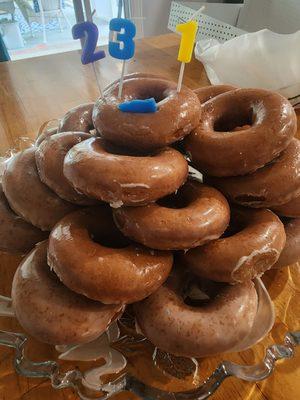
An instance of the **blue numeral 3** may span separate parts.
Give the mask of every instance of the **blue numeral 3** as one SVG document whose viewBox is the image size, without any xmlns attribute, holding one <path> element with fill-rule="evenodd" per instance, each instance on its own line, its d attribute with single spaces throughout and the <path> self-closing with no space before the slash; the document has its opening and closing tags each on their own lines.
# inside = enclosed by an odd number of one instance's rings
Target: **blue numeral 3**
<svg viewBox="0 0 300 400">
<path fill-rule="evenodd" d="M 118 59 L 127 60 L 133 57 L 135 49 L 135 43 L 133 39 L 136 34 L 136 28 L 134 23 L 127 19 L 119 18 L 115 18 L 110 21 L 110 26 L 109 24 L 110 31 L 118 32 L 116 39 L 123 44 L 122 48 L 119 43 L 111 41 L 109 43 L 109 54 L 113 57 Z M 123 28 L 124 32 L 120 33 Z"/>
</svg>

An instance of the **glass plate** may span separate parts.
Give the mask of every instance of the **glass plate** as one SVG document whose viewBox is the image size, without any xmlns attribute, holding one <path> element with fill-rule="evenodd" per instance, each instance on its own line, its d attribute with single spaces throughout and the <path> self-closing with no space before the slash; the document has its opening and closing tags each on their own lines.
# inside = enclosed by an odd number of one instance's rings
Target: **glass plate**
<svg viewBox="0 0 300 400">
<path fill-rule="evenodd" d="M 106 333 L 92 343 L 78 346 L 50 346 L 43 344 L 25 335 L 15 319 L 10 298 L 0 295 L 0 345 L 14 348 L 13 365 L 18 374 L 31 378 L 47 378 L 55 389 L 72 387 L 81 399 L 104 399 L 125 390 L 129 391 L 143 398 L 169 400 L 180 399 L 206 399 L 216 391 L 227 377 L 233 376 L 249 382 L 264 380 L 272 373 L 277 360 L 294 356 L 294 347 L 300 343 L 300 331 L 285 333 L 284 344 L 273 344 L 263 353 L 264 349 L 258 343 L 267 336 L 274 323 L 274 308 L 267 289 L 261 279 L 256 279 L 255 284 L 259 299 L 258 311 L 253 328 L 247 337 L 226 356 L 231 361 L 221 361 L 224 355 L 197 360 L 172 356 L 157 349 L 136 331 L 134 319 L 130 312 L 130 307 L 118 323 L 113 323 Z M 281 291 L 275 293 L 273 286 L 275 279 L 282 271 L 269 271 L 263 278 L 271 294 L 279 296 Z M 255 347 L 260 348 L 255 355 L 253 365 L 241 365 L 238 361 L 249 360 L 247 353 L 253 353 Z M 288 272 L 288 267 L 283 272 Z"/>
</svg>

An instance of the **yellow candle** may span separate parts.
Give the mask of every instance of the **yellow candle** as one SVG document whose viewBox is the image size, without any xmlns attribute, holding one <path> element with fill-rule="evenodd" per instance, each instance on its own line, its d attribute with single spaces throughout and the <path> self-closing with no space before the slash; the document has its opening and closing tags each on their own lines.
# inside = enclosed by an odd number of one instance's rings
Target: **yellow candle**
<svg viewBox="0 0 300 400">
<path fill-rule="evenodd" d="M 178 61 L 185 63 L 189 63 L 191 61 L 195 40 L 198 27 L 198 23 L 193 20 L 186 23 L 176 25 L 176 30 L 182 34 L 182 35 L 178 56 Z"/>
</svg>

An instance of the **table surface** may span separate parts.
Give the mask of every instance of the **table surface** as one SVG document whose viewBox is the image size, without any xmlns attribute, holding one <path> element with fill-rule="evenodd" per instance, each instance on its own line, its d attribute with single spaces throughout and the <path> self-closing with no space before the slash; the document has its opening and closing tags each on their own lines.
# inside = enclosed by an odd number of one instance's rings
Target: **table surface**
<svg viewBox="0 0 300 400">
<path fill-rule="evenodd" d="M 78 51 L 0 64 L 0 155 L 4 155 L 9 149 L 28 146 L 28 138 L 34 138 L 41 124 L 48 120 L 59 118 L 70 108 L 84 102 L 93 101 L 99 94 L 96 84 L 92 67 L 81 65 Z M 243 364 L 252 364 L 262 360 L 266 346 L 281 342 L 286 331 L 299 329 L 300 301 L 299 295 L 300 281 L 300 264 L 277 271 L 269 271 L 263 279 L 275 304 L 276 312 L 276 322 L 270 334 L 260 343 L 248 350 L 237 354 L 227 354 L 225 358 Z M 300 395 L 300 351 L 294 359 L 279 363 L 273 376 L 264 381 L 256 383 L 246 383 L 233 378 L 226 380 L 220 390 L 212 397 L 216 400 L 230 399 L 241 400 L 296 400 Z M 0 346 L 0 400 L 60 400 L 65 399 L 72 400 L 77 398 L 70 389 L 54 391 L 45 380 L 30 380 L 16 375 L 12 366 L 12 350 Z M 172 34 L 138 40 L 135 58 L 128 63 L 127 72 L 150 72 L 176 80 L 179 72 L 179 64 L 176 60 L 179 41 L 177 35 Z M 1 254 L 0 259 L 0 294 L 9 296 L 13 274 L 21 257 Z M 109 56 L 97 63 L 97 69 L 102 87 L 119 77 L 121 64 Z M 186 68 L 184 82 L 188 87 L 195 88 L 209 84 L 204 69 L 198 61 L 194 60 Z M 199 377 L 204 380 L 225 356 L 201 360 L 199 367 Z M 141 379 L 151 384 L 151 380 L 145 362 L 137 357 L 131 363 L 131 370 Z M 167 376 L 155 384 L 162 388 L 176 388 L 180 390 L 190 389 L 186 382 L 179 382 Z M 13 319 L 1 318 L 0 329 L 13 330 L 22 330 Z M 45 357 L 51 357 L 53 351 L 49 346 L 39 345 L 37 352 Z M 117 396 L 118 400 L 133 399 L 135 395 L 124 393 Z"/>
</svg>

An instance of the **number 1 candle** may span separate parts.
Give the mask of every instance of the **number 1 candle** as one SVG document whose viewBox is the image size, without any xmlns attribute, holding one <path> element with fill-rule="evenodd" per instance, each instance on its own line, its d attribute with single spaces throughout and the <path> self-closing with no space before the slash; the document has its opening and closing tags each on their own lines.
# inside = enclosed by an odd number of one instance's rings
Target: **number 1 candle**
<svg viewBox="0 0 300 400">
<path fill-rule="evenodd" d="M 188 22 L 181 24 L 176 25 L 176 30 L 182 34 L 182 36 L 178 56 L 178 61 L 181 61 L 181 66 L 178 81 L 177 88 L 177 92 L 180 92 L 182 86 L 185 64 L 191 61 L 192 54 L 198 27 L 198 23 L 194 19 L 206 8 L 203 5 L 199 10 L 195 11 L 191 18 Z"/>
<path fill-rule="evenodd" d="M 112 57 L 123 60 L 122 70 L 120 79 L 118 97 L 121 98 L 122 94 L 123 86 L 123 82 L 124 78 L 126 61 L 134 56 L 135 49 L 135 45 L 134 38 L 136 34 L 136 28 L 135 24 L 131 21 L 127 19 L 121 18 L 115 18 L 110 21 L 109 26 L 111 33 L 117 33 L 116 38 L 117 42 L 111 39 L 109 42 L 109 53 Z"/>
<path fill-rule="evenodd" d="M 177 92 L 181 91 L 182 84 L 184 72 L 185 64 L 191 61 L 195 40 L 198 27 L 198 23 L 193 20 L 183 24 L 178 24 L 175 29 L 182 34 L 182 36 L 177 60 L 181 62 L 181 66 L 178 81 L 177 88 Z"/>
</svg>

